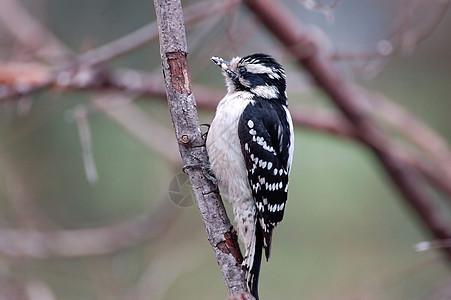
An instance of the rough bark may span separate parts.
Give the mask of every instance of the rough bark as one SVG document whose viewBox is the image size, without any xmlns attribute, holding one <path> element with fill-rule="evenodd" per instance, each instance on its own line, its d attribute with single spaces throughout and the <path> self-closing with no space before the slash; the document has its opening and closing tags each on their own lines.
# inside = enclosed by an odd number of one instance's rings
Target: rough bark
<svg viewBox="0 0 451 300">
<path fill-rule="evenodd" d="M 198 206 L 206 229 L 207 235 L 226 283 L 227 288 L 230 295 L 239 295 L 247 289 L 245 281 L 241 271 L 241 265 L 242 257 L 234 230 L 228 218 L 218 191 L 216 185 L 210 180 L 207 172 L 208 158 L 198 119 L 196 104 L 192 91 L 187 61 L 187 46 L 181 4 L 179 0 L 154 0 L 159 31 L 160 45 L 160 50 L 169 108 L 181 156 L 185 166 L 185 171 L 189 175 Z"/>
</svg>

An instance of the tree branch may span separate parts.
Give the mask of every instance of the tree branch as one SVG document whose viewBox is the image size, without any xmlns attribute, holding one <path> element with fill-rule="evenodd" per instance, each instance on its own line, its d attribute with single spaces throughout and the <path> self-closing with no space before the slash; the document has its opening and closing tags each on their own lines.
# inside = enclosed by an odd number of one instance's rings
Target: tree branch
<svg viewBox="0 0 451 300">
<path fill-rule="evenodd" d="M 409 206 L 415 211 L 431 234 L 438 239 L 446 239 L 451 238 L 451 232 L 449 224 L 435 205 L 429 198 L 414 168 L 399 160 L 392 142 L 377 128 L 371 122 L 354 88 L 340 74 L 330 58 L 324 55 L 314 39 L 309 36 L 295 21 L 295 17 L 277 2 L 260 0 L 244 0 L 244 2 L 252 12 L 258 16 L 262 23 L 285 47 L 310 74 L 319 87 L 325 91 L 355 129 L 357 134 L 364 143 L 368 145 L 378 158 L 392 180 L 398 188 Z M 451 249 L 443 249 L 450 263 L 451 261 Z"/>
<path fill-rule="evenodd" d="M 103 227 L 97 228 L 70 230 L 56 230 L 47 232 L 32 230 L 0 229 L 0 253 L 7 256 L 20 258 L 25 257 L 30 257 L 40 259 L 44 259 L 56 257 L 78 257 L 108 254 L 147 241 L 161 234 L 169 226 L 167 226 L 175 217 L 178 211 L 174 205 L 167 200 L 158 206 L 150 216 Z"/>
<path fill-rule="evenodd" d="M 359 91 L 361 98 L 369 97 L 372 101 L 366 101 L 364 106 L 369 106 L 365 113 L 371 114 L 371 119 L 380 120 L 392 127 L 401 135 L 426 152 L 423 158 L 399 146 L 391 145 L 392 151 L 396 151 L 397 157 L 417 170 L 435 186 L 451 196 L 451 167 L 449 150 L 446 142 L 426 125 L 412 116 L 408 112 L 397 106 L 381 95 Z M 74 71 L 71 76 L 65 79 L 63 87 L 60 81 L 52 82 L 50 86 L 58 88 L 92 90 L 96 91 L 107 90 L 121 91 L 134 96 L 145 96 L 160 99 L 166 99 L 165 90 L 161 82 L 161 78 L 134 70 L 101 71 L 97 72 L 91 68 Z M 305 106 L 301 107 L 292 107 L 291 111 L 294 125 L 328 133 L 346 139 L 360 140 L 353 127 L 344 117 L 330 110 Z M 6 87 L 16 89 L 14 82 L 20 82 L 26 86 L 42 86 L 46 81 L 51 71 L 45 65 L 34 65 L 10 63 L 0 64 L 0 83 L 7 83 Z M 193 84 L 193 90 L 196 95 L 196 105 L 200 108 L 212 111 L 216 106 L 221 96 L 216 90 Z M 117 117 L 113 117 L 117 122 L 122 123 Z M 140 134 L 140 140 L 144 137 Z"/>
<path fill-rule="evenodd" d="M 82 54 L 77 57 L 71 56 L 67 49 L 41 24 L 36 20 L 22 7 L 15 0 L 6 0 L 8 5 L 0 7 L 0 17 L 7 25 L 7 29 L 24 45 L 29 48 L 44 48 L 50 45 L 52 52 L 45 57 L 47 60 L 51 54 L 59 61 L 61 57 L 68 57 L 51 71 L 46 74 L 46 78 L 38 83 L 30 85 L 26 82 L 13 85 L 13 88 L 7 87 L 2 87 L 0 80 L 0 102 L 14 97 L 18 97 L 47 88 L 56 83 L 62 86 L 68 85 L 68 82 L 77 82 L 78 87 L 83 87 L 84 83 L 89 81 L 101 84 L 97 78 L 98 68 L 93 68 L 108 62 L 114 58 L 133 50 L 153 40 L 158 36 L 157 25 L 155 22 L 147 25 L 131 33 L 116 40 Z M 205 1 L 191 5 L 187 8 L 186 23 L 191 24 L 208 17 L 214 16 L 215 13 L 227 11 L 237 5 L 241 0 L 229 0 L 227 1 L 218 1 L 212 5 L 211 1 Z M 24 26 L 17 26 L 17 18 L 23 23 L 29 24 L 28 28 L 33 28 L 33 30 L 17 30 Z M 41 43 L 38 45 L 31 45 L 30 41 L 48 41 L 49 44 Z M 10 15 L 16 16 L 12 19 Z M 41 38 L 36 39 L 37 35 Z"/>
<path fill-rule="evenodd" d="M 6 83 L 5 87 L 0 85 L 0 100 L 15 95 L 26 95 L 36 90 L 47 86 L 68 87 L 78 89 L 87 88 L 91 89 L 110 88 L 117 89 L 137 95 L 147 95 L 165 98 L 165 92 L 161 85 L 160 81 L 135 71 L 117 72 L 107 72 L 91 67 L 108 61 L 156 38 L 157 34 L 156 23 L 151 23 L 119 39 L 95 49 L 89 51 L 72 60 L 79 62 L 69 68 L 61 68 L 61 74 L 52 74 L 51 70 L 42 65 L 12 63 L 0 64 L 0 83 Z M 397 150 L 398 156 L 402 156 L 406 164 L 410 164 L 420 171 L 434 185 L 451 195 L 451 153 L 446 143 L 434 132 L 419 120 L 381 95 L 363 91 L 361 99 L 372 98 L 364 104 L 371 106 L 371 111 L 367 108 L 367 113 L 375 116 L 392 127 L 404 137 L 408 139 L 421 149 L 432 154 L 426 156 L 432 163 L 405 151 Z M 7 6 L 0 8 L 0 16 L 4 22 L 10 24 L 6 27 L 27 47 L 33 36 L 43 36 L 42 40 L 56 41 L 51 43 L 55 57 L 70 56 L 67 49 L 43 26 L 37 21 L 21 6 L 15 0 L 7 0 Z M 294 120 L 297 125 L 320 130 L 342 137 L 358 138 L 353 129 L 342 117 L 330 112 L 304 108 L 295 112 L 293 116 Z M 229 10 L 238 4 L 239 0 L 217 1 L 212 4 L 208 1 L 197 3 L 186 8 L 185 24 L 192 24 L 206 17 Z M 216 92 L 200 87 L 194 87 L 199 107 L 212 110 L 216 107 L 217 101 L 220 97 Z M 13 21 L 19 19 L 22 23 L 33 22 L 35 30 L 20 32 Z"/>
<path fill-rule="evenodd" d="M 158 37 L 158 32 L 157 23 L 154 22 L 142 27 L 135 31 L 114 41 L 97 48 L 91 50 L 79 56 L 78 60 L 78 64 L 83 65 L 88 65 L 101 64 L 109 61 L 114 58 L 136 49 L 145 44 L 150 42 Z M 216 16 L 217 13 L 226 11 L 237 5 L 241 1 L 237 0 L 229 0 L 227 1 L 217 1 L 212 4 L 212 1 L 203 1 L 192 5 L 186 8 L 184 21 L 185 26 L 195 23 L 208 17 Z"/>
<path fill-rule="evenodd" d="M 149 148 L 155 151 L 169 163 L 172 168 L 179 168 L 181 164 L 181 160 L 178 153 L 176 143 L 172 137 L 172 133 L 168 127 L 163 125 L 149 117 L 146 113 L 137 106 L 132 104 L 132 100 L 119 93 L 108 93 L 99 95 L 93 99 L 93 104 L 114 121 L 123 127 L 127 132 Z M 112 97 L 116 101 L 116 105 L 112 104 Z M 121 103 L 118 105 L 117 100 Z"/>
<path fill-rule="evenodd" d="M 154 0 L 159 31 L 160 45 L 160 50 L 169 108 L 182 159 L 185 164 L 185 169 L 190 178 L 199 209 L 206 229 L 207 235 L 226 283 L 227 288 L 230 295 L 238 295 L 247 290 L 246 284 L 241 271 L 242 258 L 238 243 L 236 234 L 231 225 L 220 197 L 216 185 L 207 176 L 208 157 L 201 134 L 194 97 L 192 91 L 189 71 L 187 65 L 187 46 L 181 4 L 179 0 Z"/>
<path fill-rule="evenodd" d="M 58 62 L 61 63 L 66 62 L 71 59 L 72 55 L 71 51 L 64 45 L 27 11 L 19 1 L 13 0 L 2 0 L 2 4 L 0 8 L 0 21 L 3 21 L 6 28 L 14 37 L 37 57 L 46 61 Z"/>
</svg>

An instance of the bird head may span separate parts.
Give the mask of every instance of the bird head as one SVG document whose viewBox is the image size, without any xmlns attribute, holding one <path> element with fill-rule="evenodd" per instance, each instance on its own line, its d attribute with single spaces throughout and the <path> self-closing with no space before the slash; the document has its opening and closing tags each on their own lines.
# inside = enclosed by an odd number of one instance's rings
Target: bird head
<svg viewBox="0 0 451 300">
<path fill-rule="evenodd" d="M 247 91 L 259 97 L 269 100 L 279 100 L 286 101 L 286 76 L 283 67 L 272 57 L 266 54 L 258 53 L 243 57 L 235 57 L 230 62 L 218 57 L 212 57 L 211 60 L 222 69 L 225 78 L 229 93 L 240 91 Z"/>
</svg>

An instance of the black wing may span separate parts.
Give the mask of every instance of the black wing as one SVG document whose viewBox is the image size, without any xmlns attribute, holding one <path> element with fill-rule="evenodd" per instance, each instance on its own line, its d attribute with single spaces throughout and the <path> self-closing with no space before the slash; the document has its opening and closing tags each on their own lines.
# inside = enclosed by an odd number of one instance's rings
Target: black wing
<svg viewBox="0 0 451 300">
<path fill-rule="evenodd" d="M 273 101 L 268 101 L 263 99 L 249 104 L 245 109 L 239 122 L 238 129 L 239 137 L 243 154 L 245 159 L 248 175 L 250 185 L 257 208 L 258 219 L 263 230 L 264 245 L 266 258 L 269 259 L 272 233 L 273 228 L 283 219 L 284 210 L 287 198 L 288 184 L 288 178 L 290 158 L 289 148 L 290 144 L 290 125 L 287 119 L 286 111 L 280 103 Z"/>
</svg>

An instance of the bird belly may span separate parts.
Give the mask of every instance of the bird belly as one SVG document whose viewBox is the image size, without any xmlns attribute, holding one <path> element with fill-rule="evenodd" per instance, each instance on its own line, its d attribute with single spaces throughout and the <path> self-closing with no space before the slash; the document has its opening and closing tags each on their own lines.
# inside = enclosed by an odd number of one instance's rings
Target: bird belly
<svg viewBox="0 0 451 300">
<path fill-rule="evenodd" d="M 256 209 L 248 179 L 244 160 L 238 135 L 238 124 L 241 114 L 244 109 L 251 101 L 249 97 L 238 92 L 227 96 L 220 102 L 208 133 L 206 145 L 209 155 L 211 168 L 216 177 L 221 194 L 231 203 L 238 228 L 240 238 L 246 245 L 254 233 Z"/>
</svg>

